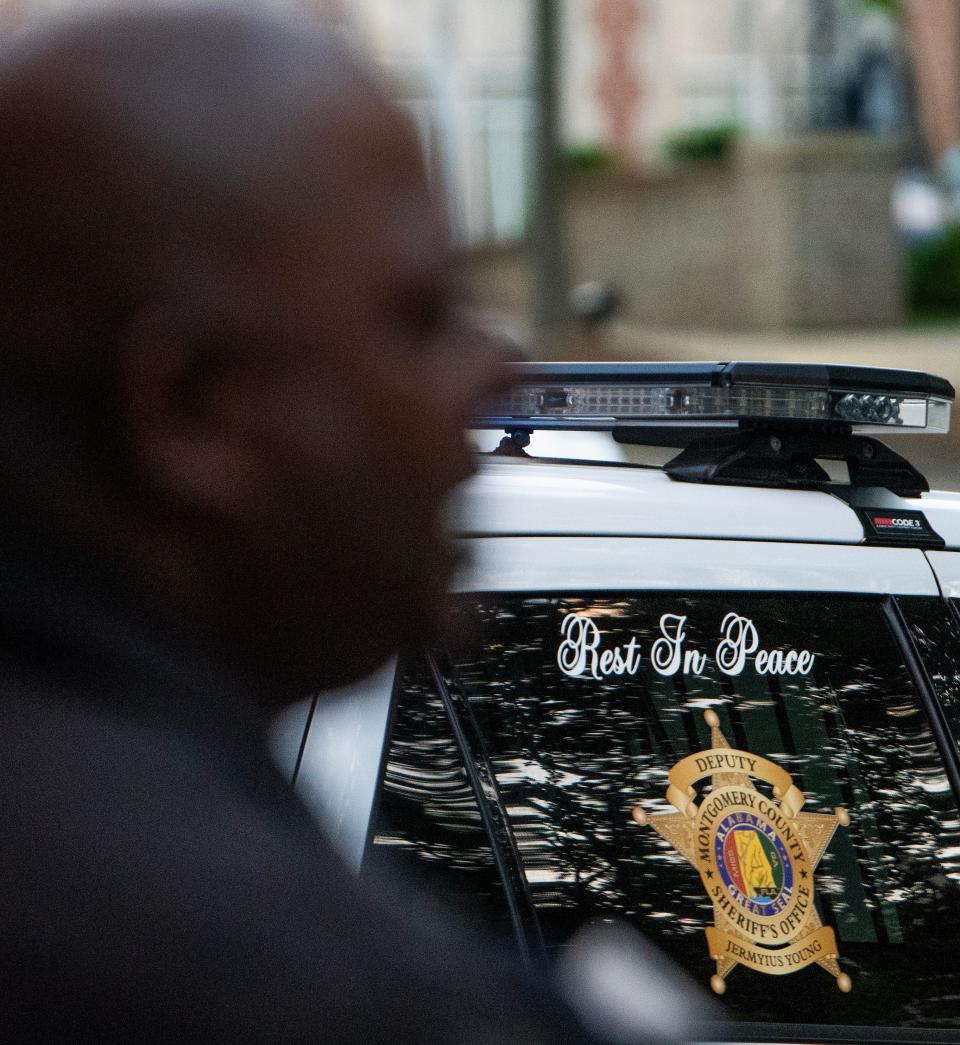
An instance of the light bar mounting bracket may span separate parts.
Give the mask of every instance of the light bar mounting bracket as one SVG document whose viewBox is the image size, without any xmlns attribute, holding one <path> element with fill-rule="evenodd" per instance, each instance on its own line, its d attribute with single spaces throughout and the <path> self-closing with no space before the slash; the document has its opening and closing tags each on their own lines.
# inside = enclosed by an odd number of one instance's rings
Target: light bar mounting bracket
<svg viewBox="0 0 960 1045">
<path fill-rule="evenodd" d="M 827 429 L 818 425 L 760 425 L 725 433 L 706 434 L 692 441 L 662 469 L 673 479 L 685 482 L 820 489 L 832 482 L 828 473 L 817 463 L 818 459 L 846 462 L 851 487 L 883 488 L 901 497 L 917 497 L 930 489 L 926 479 L 908 461 L 874 438 L 852 434 L 846 426 Z M 630 428 L 620 428 L 615 433 L 617 440 L 624 443 L 645 443 L 647 432 L 640 430 L 631 438 Z"/>
</svg>

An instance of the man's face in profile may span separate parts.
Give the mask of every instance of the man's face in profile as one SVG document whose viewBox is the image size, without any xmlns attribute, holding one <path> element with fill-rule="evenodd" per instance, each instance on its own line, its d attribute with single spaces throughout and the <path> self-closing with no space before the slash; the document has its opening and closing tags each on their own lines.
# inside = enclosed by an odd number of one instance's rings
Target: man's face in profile
<svg viewBox="0 0 960 1045">
<path fill-rule="evenodd" d="M 262 269 L 263 306 L 261 335 L 270 345 L 265 368 L 255 368 L 235 392 L 234 432 L 238 450 L 252 461 L 259 480 L 238 507 L 244 545 L 238 586 L 255 602 L 251 641 L 268 644 L 268 655 L 307 685 L 333 684 L 371 670 L 400 644 L 425 644 L 437 635 L 443 618 L 443 597 L 452 564 L 450 546 L 441 533 L 440 509 L 452 488 L 471 473 L 463 429 L 499 377 L 491 345 L 459 323 L 457 288 L 443 219 L 428 191 L 416 142 L 406 122 L 374 97 L 325 135 L 322 154 L 307 141 L 300 155 L 305 169 L 293 171 L 289 225 Z M 321 203 L 301 194 L 313 164 L 324 171 Z"/>
</svg>

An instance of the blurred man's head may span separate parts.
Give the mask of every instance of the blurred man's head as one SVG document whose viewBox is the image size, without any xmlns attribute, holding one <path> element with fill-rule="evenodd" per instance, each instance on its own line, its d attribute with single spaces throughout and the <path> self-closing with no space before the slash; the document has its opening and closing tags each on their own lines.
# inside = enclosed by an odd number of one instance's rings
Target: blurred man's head
<svg viewBox="0 0 960 1045">
<path fill-rule="evenodd" d="M 88 19 L 22 43 L 0 66 L 0 452 L 0 484 L 5 496 L 54 534 L 117 560 L 211 643 L 304 686 L 337 682 L 371 669 L 400 642 L 430 637 L 449 565 L 436 518 L 444 496 L 470 469 L 462 429 L 477 401 L 492 388 L 494 365 L 489 346 L 459 327 L 445 226 L 428 191 L 414 135 L 375 82 L 331 37 L 305 23 L 235 11 L 169 9 Z"/>
</svg>

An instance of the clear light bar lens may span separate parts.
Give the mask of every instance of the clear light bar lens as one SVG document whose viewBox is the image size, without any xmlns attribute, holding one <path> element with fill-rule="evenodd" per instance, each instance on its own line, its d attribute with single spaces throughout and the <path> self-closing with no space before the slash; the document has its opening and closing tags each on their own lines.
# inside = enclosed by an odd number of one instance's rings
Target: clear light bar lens
<svg viewBox="0 0 960 1045">
<path fill-rule="evenodd" d="M 769 387 L 718 388 L 702 385 L 679 386 L 675 385 L 573 384 L 565 386 L 519 386 L 503 403 L 505 413 L 511 416 L 546 417 L 606 417 L 618 420 L 648 420 L 691 417 L 732 418 L 745 415 L 769 417 L 786 415 L 811 419 L 829 419 L 829 398 L 826 391 Z"/>
<path fill-rule="evenodd" d="M 903 428 L 945 433 L 949 428 L 950 402 L 917 395 L 874 394 L 779 386 L 745 385 L 722 387 L 703 385 L 604 383 L 567 384 L 563 385 L 519 385 L 500 402 L 497 415 L 519 419 L 607 420 L 625 424 L 642 422 L 675 421 L 705 422 L 738 419 L 776 419 L 810 421 L 842 421 L 868 428 Z"/>
</svg>

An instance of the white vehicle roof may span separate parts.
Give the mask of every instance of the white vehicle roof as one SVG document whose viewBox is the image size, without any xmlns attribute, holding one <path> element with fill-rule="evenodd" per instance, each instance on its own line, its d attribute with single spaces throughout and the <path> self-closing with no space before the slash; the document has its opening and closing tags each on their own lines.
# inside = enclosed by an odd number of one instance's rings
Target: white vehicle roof
<svg viewBox="0 0 960 1045">
<path fill-rule="evenodd" d="M 826 491 L 770 488 L 677 482 L 656 468 L 480 455 L 480 472 L 466 487 L 457 511 L 455 528 L 462 536 L 606 536 L 723 539 L 856 545 L 864 543 L 864 529 L 855 511 L 841 499 Z M 909 500 L 878 490 L 871 506 L 921 510 L 949 549 L 960 549 L 960 493 L 934 492 Z"/>
</svg>

